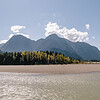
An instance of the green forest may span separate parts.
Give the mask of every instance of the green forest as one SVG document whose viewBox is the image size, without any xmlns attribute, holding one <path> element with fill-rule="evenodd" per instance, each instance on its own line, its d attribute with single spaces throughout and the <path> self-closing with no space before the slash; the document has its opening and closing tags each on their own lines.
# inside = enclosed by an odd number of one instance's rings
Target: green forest
<svg viewBox="0 0 100 100">
<path fill-rule="evenodd" d="M 50 52 L 48 51 L 40 51 L 42 52 L 38 51 L 31 52 L 25 51 L 21 52 L 10 52 L 0 53 L 0 65 L 31 65 L 46 64 L 70 64 L 74 63 L 72 64 L 80 63 L 80 60 L 69 58 L 71 57 L 67 57 L 60 53 L 55 52 L 51 51 Z"/>
</svg>

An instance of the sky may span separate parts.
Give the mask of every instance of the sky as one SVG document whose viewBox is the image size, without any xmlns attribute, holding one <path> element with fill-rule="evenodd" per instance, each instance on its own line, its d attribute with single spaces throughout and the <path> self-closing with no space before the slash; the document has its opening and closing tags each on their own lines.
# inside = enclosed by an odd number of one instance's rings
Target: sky
<svg viewBox="0 0 100 100">
<path fill-rule="evenodd" d="M 52 34 L 58 34 L 58 36 L 62 37 L 74 42 L 86 42 L 90 44 L 99 48 L 100 51 L 100 7 L 100 0 L 0 0 L 0 43 L 6 42 L 8 40 L 14 35 L 18 35 L 20 34 L 25 36 L 30 39 L 35 40 L 42 38 L 46 38 L 48 36 Z"/>
</svg>

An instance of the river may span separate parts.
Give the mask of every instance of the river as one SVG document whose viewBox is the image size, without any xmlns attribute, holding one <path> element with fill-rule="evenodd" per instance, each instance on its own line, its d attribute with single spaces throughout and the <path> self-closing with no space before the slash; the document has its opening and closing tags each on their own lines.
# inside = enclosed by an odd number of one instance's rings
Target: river
<svg viewBox="0 0 100 100">
<path fill-rule="evenodd" d="M 81 74 L 43 74 L 19 73 L 5 73 L 1 72 L 0 75 L 0 100 L 100 100 L 100 72 L 87 73 Z"/>
</svg>

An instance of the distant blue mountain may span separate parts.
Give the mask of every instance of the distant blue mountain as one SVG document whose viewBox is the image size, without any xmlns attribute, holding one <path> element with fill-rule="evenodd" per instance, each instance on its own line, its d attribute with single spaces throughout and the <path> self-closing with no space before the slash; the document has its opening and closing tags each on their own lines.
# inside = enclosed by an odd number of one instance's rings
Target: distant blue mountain
<svg viewBox="0 0 100 100">
<path fill-rule="evenodd" d="M 90 45 L 90 44 L 83 42 L 72 42 L 66 39 L 58 37 L 56 34 L 52 34 L 54 35 L 51 35 L 44 39 L 40 39 L 36 41 L 32 40 L 29 39 L 21 35 L 16 35 L 14 36 L 7 42 L 2 46 L 1 45 L 0 50 L 9 52 L 14 52 L 29 51 L 47 51 L 45 50 L 51 51 L 60 52 L 64 54 L 66 56 L 67 56 L 78 59 L 90 60 L 97 59 L 95 60 L 100 60 L 100 50 L 99 52 L 98 48 L 95 47 Z"/>
<path fill-rule="evenodd" d="M 1 47 L 5 44 L 3 43 L 1 43 L 0 46 Z"/>
<path fill-rule="evenodd" d="M 1 53 L 2 53 L 1 49 L 0 52 Z"/>
</svg>

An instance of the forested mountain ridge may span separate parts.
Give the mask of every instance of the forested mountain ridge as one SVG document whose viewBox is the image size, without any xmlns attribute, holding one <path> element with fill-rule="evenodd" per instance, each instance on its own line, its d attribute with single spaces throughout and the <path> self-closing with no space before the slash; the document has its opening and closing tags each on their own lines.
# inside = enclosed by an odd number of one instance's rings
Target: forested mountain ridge
<svg viewBox="0 0 100 100">
<path fill-rule="evenodd" d="M 1 53 L 2 53 L 1 49 L 0 52 Z"/>
<path fill-rule="evenodd" d="M 72 42 L 66 39 L 58 37 L 56 34 L 53 34 L 44 39 L 40 39 L 36 41 L 29 39 L 21 35 L 17 35 L 13 36 L 10 40 L 1 46 L 0 49 L 1 50 L 5 52 L 7 51 L 8 52 L 15 52 L 30 51 L 54 51 L 59 53 L 60 52 L 66 56 L 68 56 L 76 59 L 91 60 L 93 59 L 100 60 L 100 50 L 99 52 L 98 48 L 95 47 L 90 45 L 90 44 L 83 42 Z"/>
</svg>

